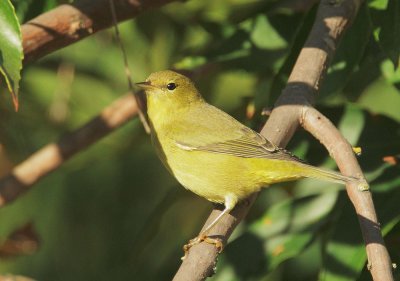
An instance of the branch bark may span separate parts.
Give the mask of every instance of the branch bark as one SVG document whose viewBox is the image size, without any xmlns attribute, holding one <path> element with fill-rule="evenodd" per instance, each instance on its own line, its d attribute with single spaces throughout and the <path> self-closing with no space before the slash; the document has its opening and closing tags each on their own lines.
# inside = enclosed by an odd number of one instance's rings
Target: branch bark
<svg viewBox="0 0 400 281">
<path fill-rule="evenodd" d="M 71 157 L 86 148 L 125 123 L 137 115 L 137 106 L 134 96 L 130 94 L 117 100 L 109 106 L 104 109 L 99 115 L 78 129 L 64 136 L 57 143 L 50 143 L 29 157 L 24 161 L 16 166 L 9 174 L 0 179 L 0 208 L 6 204 L 11 202 L 23 193 L 29 190 L 32 185 L 50 173 L 55 170 Z"/>
<path fill-rule="evenodd" d="M 76 42 L 88 36 L 113 25 L 113 21 L 110 13 L 108 0 L 82 0 L 76 1 L 72 4 L 67 4 L 61 5 L 50 11 L 42 14 L 24 24 L 21 29 L 23 41 L 24 56 L 24 64 L 40 58 L 54 51 Z M 162 6 L 174 0 L 151 0 L 147 1 L 131 0 L 114 0 L 117 17 L 119 22 L 135 17 L 142 12 L 148 9 Z"/>
<path fill-rule="evenodd" d="M 368 260 L 368 268 L 371 272 L 373 280 L 393 280 L 391 261 L 385 246 L 381 233 L 380 225 L 378 221 L 373 202 L 371 192 L 358 192 L 357 185 L 347 185 L 346 189 L 349 197 L 356 210 L 366 248 Z M 301 121 L 304 128 L 308 131 L 326 147 L 336 162 L 342 173 L 346 175 L 352 175 L 358 177 L 362 177 L 362 172 L 354 154 L 351 146 L 343 137 L 334 125 L 314 108 L 309 107 L 304 109 Z"/>
<path fill-rule="evenodd" d="M 312 107 L 322 81 L 326 74 L 326 70 L 343 34 L 355 17 L 363 0 L 344 0 L 340 1 L 322 0 L 320 3 L 314 25 L 291 73 L 287 85 L 276 103 L 275 107 L 261 132 L 269 140 L 281 147 L 285 147 L 300 124 L 322 142 L 336 161 L 342 173 L 346 175 L 362 178 L 362 173 L 350 145 L 332 124 L 320 113 Z M 373 280 L 386 281 L 393 280 L 392 270 L 390 258 L 384 244 L 370 192 L 359 192 L 357 186 L 348 183 L 346 190 L 356 210 L 366 247 L 371 272 Z M 174 280 L 202 280 L 213 274 L 218 254 L 214 246 L 206 243 L 201 243 L 191 248 L 188 255 L 175 275 Z M 249 199 L 249 204 L 238 206 L 230 215 L 225 217 L 210 234 L 222 238 L 225 245 L 235 226 L 244 218 L 257 196 L 253 195 Z M 212 212 L 205 225 L 209 224 L 220 212 L 217 207 Z"/>
</svg>

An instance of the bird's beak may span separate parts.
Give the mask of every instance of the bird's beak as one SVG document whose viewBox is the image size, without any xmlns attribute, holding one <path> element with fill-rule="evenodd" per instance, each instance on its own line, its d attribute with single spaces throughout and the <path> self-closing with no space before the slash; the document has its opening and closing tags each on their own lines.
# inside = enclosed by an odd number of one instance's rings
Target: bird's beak
<svg viewBox="0 0 400 281">
<path fill-rule="evenodd" d="M 145 90 L 157 88 L 155 86 L 151 85 L 151 83 L 147 81 L 146 82 L 142 82 L 136 83 L 137 86 Z"/>
</svg>

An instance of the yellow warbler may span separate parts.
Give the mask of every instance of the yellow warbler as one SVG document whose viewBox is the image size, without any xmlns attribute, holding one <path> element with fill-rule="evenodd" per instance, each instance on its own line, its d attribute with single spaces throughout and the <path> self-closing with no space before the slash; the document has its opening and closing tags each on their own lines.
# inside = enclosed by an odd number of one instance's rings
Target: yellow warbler
<svg viewBox="0 0 400 281">
<path fill-rule="evenodd" d="M 344 176 L 336 172 L 321 169 L 307 164 L 287 151 L 277 147 L 261 135 L 242 124 L 229 115 L 206 102 L 202 97 L 191 80 L 183 75 L 168 70 L 152 73 L 145 82 L 136 84 L 146 91 L 147 103 L 147 111 L 150 121 L 152 139 L 160 158 L 167 168 L 185 188 L 213 202 L 224 204 L 225 209 L 197 238 L 191 241 L 190 246 L 204 240 L 208 231 L 215 225 L 224 214 L 232 210 L 239 201 L 258 191 L 262 188 L 274 183 L 295 180 L 302 178 L 314 178 L 339 183 L 358 180 L 354 178 Z"/>
</svg>

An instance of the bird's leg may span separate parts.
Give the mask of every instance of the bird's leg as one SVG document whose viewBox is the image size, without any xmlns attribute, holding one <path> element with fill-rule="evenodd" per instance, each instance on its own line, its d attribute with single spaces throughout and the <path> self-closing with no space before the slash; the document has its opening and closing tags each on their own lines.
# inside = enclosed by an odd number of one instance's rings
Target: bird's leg
<svg viewBox="0 0 400 281">
<path fill-rule="evenodd" d="M 222 251 L 223 247 L 222 241 L 220 239 L 208 237 L 207 234 L 221 219 L 224 215 L 230 212 L 235 206 L 238 200 L 237 200 L 236 196 L 231 195 L 227 195 L 225 198 L 224 209 L 198 236 L 193 239 L 190 240 L 188 244 L 184 245 L 183 249 L 185 254 L 182 258 L 183 259 L 187 256 L 188 252 L 191 247 L 204 241 L 205 242 L 210 244 L 214 244 L 220 253 Z"/>
<path fill-rule="evenodd" d="M 218 239 L 209 237 L 207 236 L 207 232 L 212 229 L 224 215 L 230 211 L 231 211 L 231 208 L 228 208 L 225 206 L 224 210 L 219 214 L 217 218 L 210 223 L 206 228 L 206 229 L 201 232 L 198 236 L 190 240 L 189 241 L 188 243 L 183 246 L 184 253 L 184 257 L 182 257 L 182 260 L 185 259 L 188 254 L 188 252 L 191 247 L 204 241 L 205 242 L 210 244 L 214 244 L 220 253 L 222 250 L 223 246 L 222 242 Z"/>
</svg>

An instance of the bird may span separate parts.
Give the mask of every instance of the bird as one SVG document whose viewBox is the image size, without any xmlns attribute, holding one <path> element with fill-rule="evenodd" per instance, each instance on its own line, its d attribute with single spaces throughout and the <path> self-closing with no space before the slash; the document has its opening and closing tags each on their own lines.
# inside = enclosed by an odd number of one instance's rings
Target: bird
<svg viewBox="0 0 400 281">
<path fill-rule="evenodd" d="M 308 164 L 288 151 L 275 145 L 263 136 L 238 121 L 223 111 L 206 102 L 192 81 L 187 77 L 171 70 L 152 72 L 144 82 L 136 83 L 146 93 L 147 110 L 151 131 L 151 139 L 159 157 L 164 165 L 183 187 L 212 202 L 225 205 L 223 211 L 195 238 L 190 240 L 184 248 L 186 257 L 187 251 L 194 245 L 203 241 L 215 244 L 220 252 L 223 244 L 217 239 L 213 239 L 207 236 L 210 230 L 241 201 L 271 184 L 305 178 L 311 178 L 344 184 L 361 179 L 343 175 L 337 172 L 316 167 Z M 369 188 L 362 183 L 359 188 L 365 190 Z"/>
</svg>

